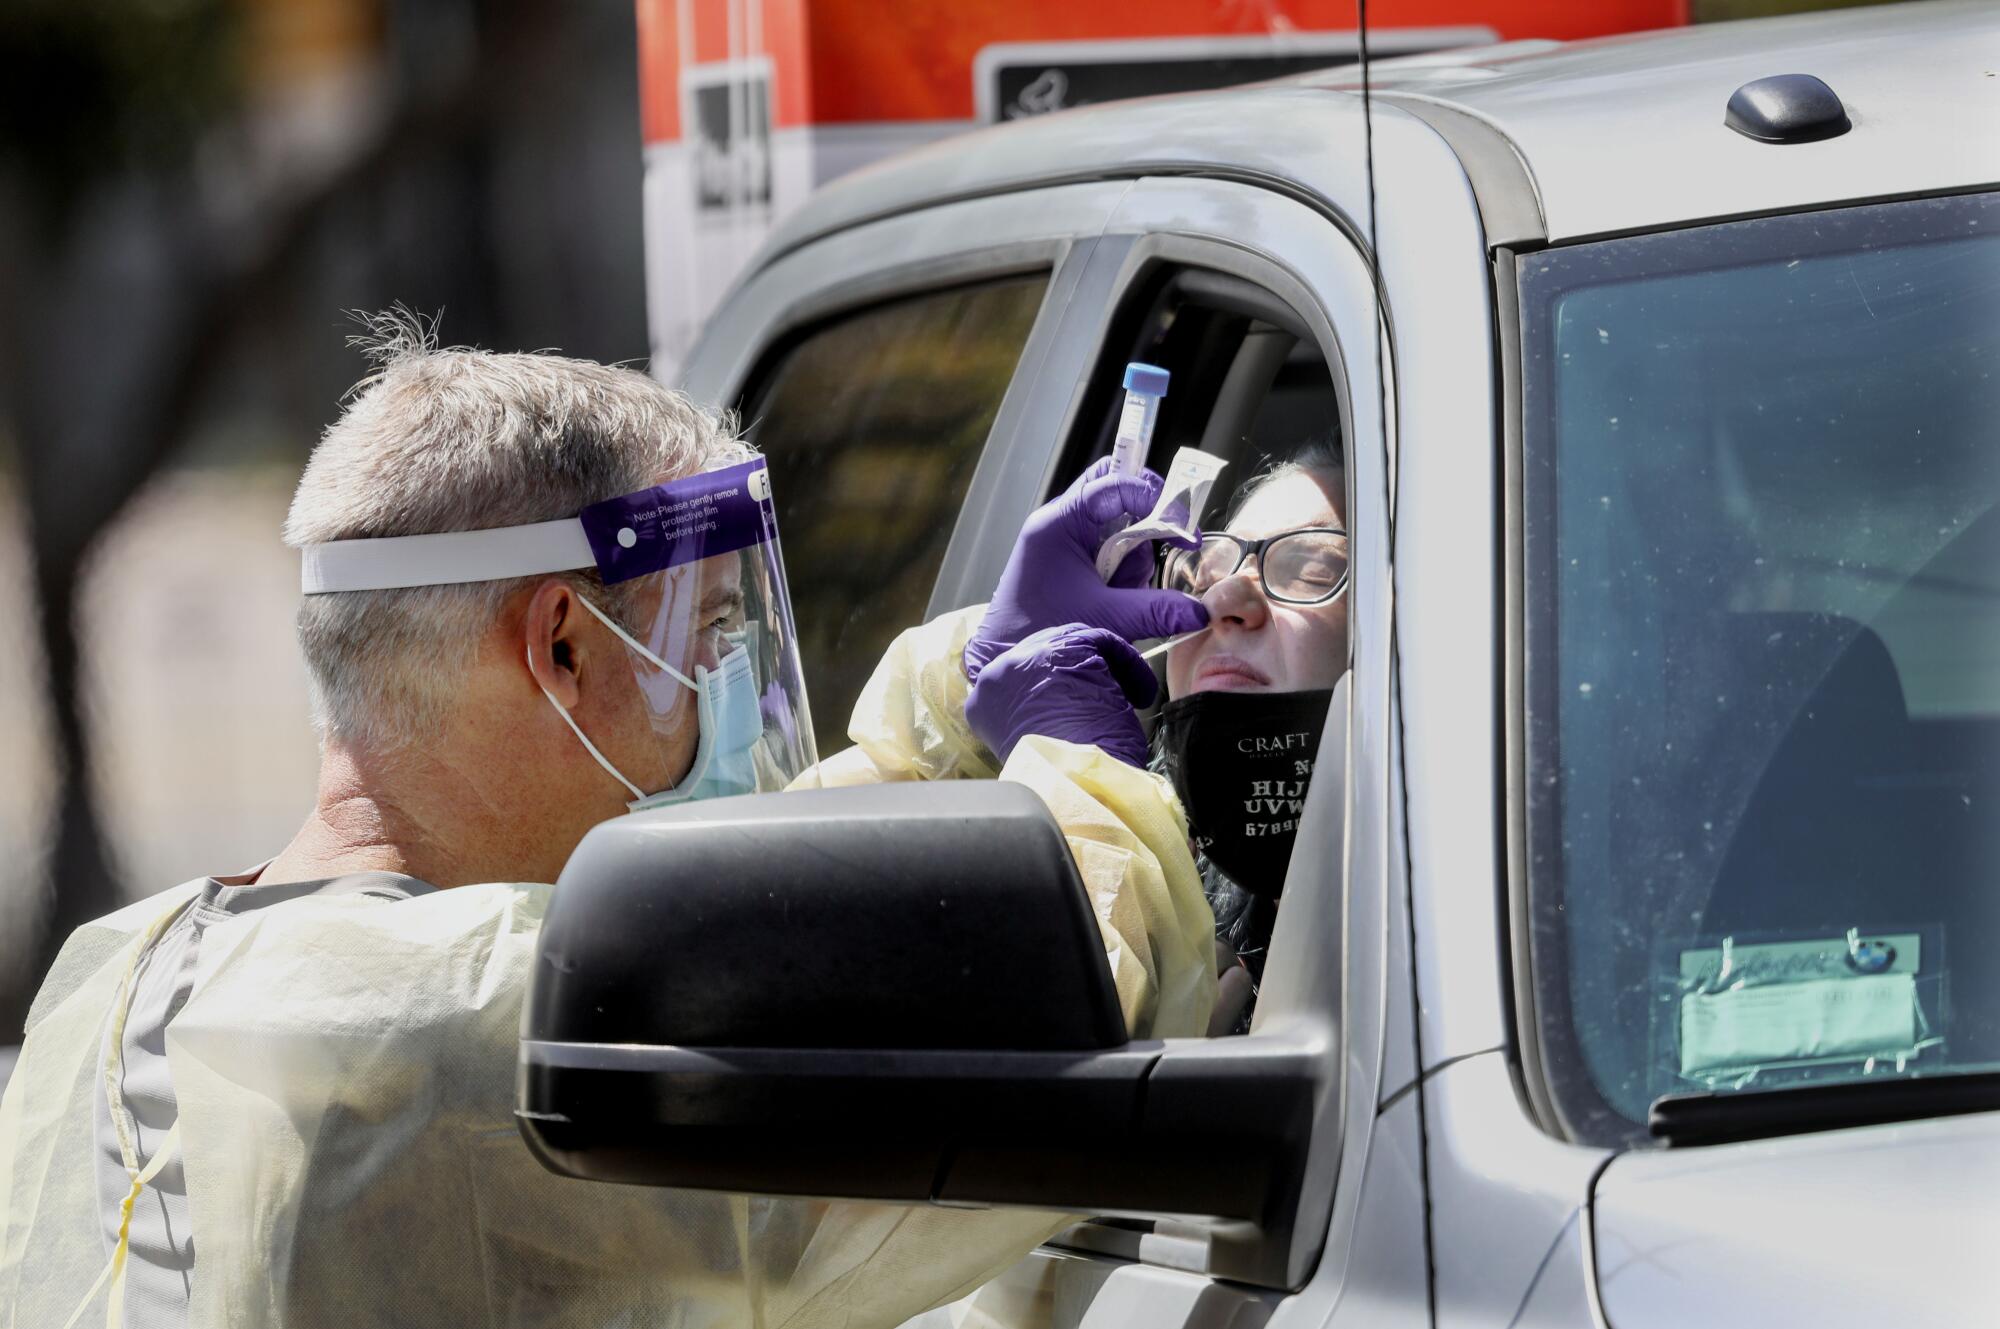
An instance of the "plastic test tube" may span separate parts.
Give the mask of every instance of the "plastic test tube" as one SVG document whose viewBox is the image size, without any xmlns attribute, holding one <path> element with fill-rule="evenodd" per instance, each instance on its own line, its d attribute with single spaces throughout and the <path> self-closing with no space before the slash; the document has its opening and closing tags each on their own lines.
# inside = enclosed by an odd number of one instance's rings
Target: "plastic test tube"
<svg viewBox="0 0 2000 1329">
<path fill-rule="evenodd" d="M 1145 465 L 1157 419 L 1159 404 L 1168 391 L 1169 371 L 1149 364 L 1134 362 L 1127 364 L 1123 382 L 1126 394 L 1112 450 L 1114 473 L 1136 476 Z"/>
</svg>

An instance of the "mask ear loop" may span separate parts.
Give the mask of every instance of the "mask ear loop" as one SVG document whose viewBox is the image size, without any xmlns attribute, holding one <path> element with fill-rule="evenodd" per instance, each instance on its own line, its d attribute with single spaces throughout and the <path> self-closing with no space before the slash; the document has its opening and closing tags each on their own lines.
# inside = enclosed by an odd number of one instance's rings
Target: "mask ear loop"
<svg viewBox="0 0 2000 1329">
<path fill-rule="evenodd" d="M 557 700 L 546 686 L 541 685 L 537 676 L 537 683 L 545 698 L 599 765 L 630 792 L 634 800 L 644 799 L 647 795 L 622 774 L 602 753 L 584 733 L 566 708 Z M 533 677 L 534 669 L 532 645 L 526 649 L 527 664 Z"/>
<path fill-rule="evenodd" d="M 585 734 L 567 709 L 536 679 L 544 696 L 599 765 L 630 792 L 635 802 L 651 797 L 620 772 Z M 579 594 L 578 599 L 586 609 L 629 648 L 691 690 L 699 693 L 698 684 L 664 661 L 636 640 L 587 598 Z M 532 645 L 526 647 L 526 657 L 531 676 L 535 676 Z"/>
</svg>

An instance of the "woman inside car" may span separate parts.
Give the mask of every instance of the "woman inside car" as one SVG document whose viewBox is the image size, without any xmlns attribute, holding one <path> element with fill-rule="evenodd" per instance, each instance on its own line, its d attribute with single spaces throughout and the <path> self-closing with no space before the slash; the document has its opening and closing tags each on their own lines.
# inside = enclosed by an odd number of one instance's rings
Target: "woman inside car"
<svg viewBox="0 0 2000 1329">
<path fill-rule="evenodd" d="M 1347 537 L 1342 519 L 1343 469 L 1335 448 L 1317 443 L 1244 485 L 1222 527 L 1164 551 L 1156 578 L 1153 552 L 1136 549 L 1105 584 L 1092 565 L 1105 531 L 1150 508 L 1162 481 L 1153 472 L 1122 480 L 1101 460 L 1028 520 L 995 594 L 963 650 L 966 725 L 1000 763 L 1029 735 L 1060 739 L 1167 778 L 1176 792 L 1191 834 L 1190 894 L 1198 887 L 1214 917 L 1220 989 L 1208 1026 L 1210 1034 L 1245 1031 L 1331 696 L 1347 662 Z M 1156 679 L 1133 642 L 1180 636 L 1167 658 L 1167 701 L 1149 739 L 1140 713 L 1158 694 Z"/>
<path fill-rule="evenodd" d="M 1162 565 L 1161 586 L 1197 596 L 1209 612 L 1208 629 L 1173 648 L 1167 658 L 1167 703 L 1161 708 L 1153 736 L 1154 766 L 1172 780 L 1189 818 L 1197 860 L 1216 919 L 1221 986 L 1210 1034 L 1246 1031 L 1333 688 L 1348 666 L 1348 539 L 1343 518 L 1344 478 L 1341 456 L 1330 444 L 1317 443 L 1245 485 L 1220 529 L 1205 532 L 1199 550 L 1168 550 Z"/>
</svg>

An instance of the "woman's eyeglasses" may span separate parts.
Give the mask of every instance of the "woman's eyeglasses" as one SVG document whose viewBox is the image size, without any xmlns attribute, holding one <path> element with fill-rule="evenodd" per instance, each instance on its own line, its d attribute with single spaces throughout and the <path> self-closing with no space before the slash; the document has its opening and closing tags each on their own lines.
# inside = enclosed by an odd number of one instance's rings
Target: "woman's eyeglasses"
<svg viewBox="0 0 2000 1329">
<path fill-rule="evenodd" d="M 1162 569 L 1161 586 L 1200 596 L 1254 558 L 1264 593 L 1273 601 L 1301 605 L 1322 604 L 1344 590 L 1348 577 L 1347 533 L 1337 528 L 1323 527 L 1285 531 L 1256 541 L 1224 533 L 1204 533 L 1199 550 L 1170 549 Z"/>
</svg>

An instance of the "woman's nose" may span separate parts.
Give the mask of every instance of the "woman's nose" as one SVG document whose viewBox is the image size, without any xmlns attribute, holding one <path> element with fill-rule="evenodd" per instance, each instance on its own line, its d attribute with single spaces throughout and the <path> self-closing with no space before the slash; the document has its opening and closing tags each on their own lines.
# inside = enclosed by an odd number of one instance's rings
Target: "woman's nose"
<svg viewBox="0 0 2000 1329">
<path fill-rule="evenodd" d="M 1215 584 L 1203 598 L 1213 622 L 1226 622 L 1244 630 L 1253 630 L 1262 626 L 1269 619 L 1269 604 L 1254 576 L 1244 569 Z"/>
</svg>

